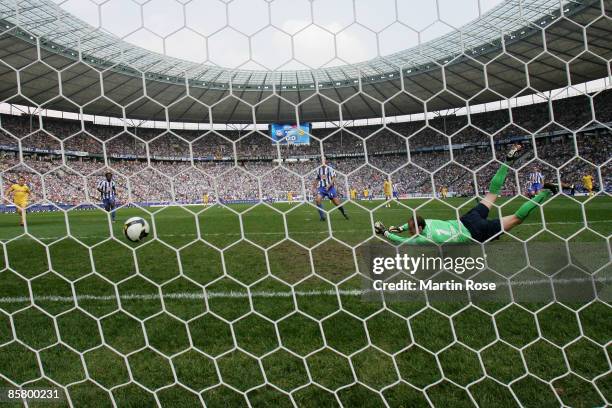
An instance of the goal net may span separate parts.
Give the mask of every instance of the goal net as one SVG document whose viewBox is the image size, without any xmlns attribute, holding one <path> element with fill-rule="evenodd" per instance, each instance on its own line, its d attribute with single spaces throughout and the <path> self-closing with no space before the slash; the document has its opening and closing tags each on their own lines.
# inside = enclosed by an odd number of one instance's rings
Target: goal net
<svg viewBox="0 0 612 408">
<path fill-rule="evenodd" d="M 612 145 L 610 4 L 603 0 L 346 1 L 2 1 L 0 4 L 0 401 L 34 405 L 45 400 L 62 406 L 605 406 L 611 404 L 610 149 Z M 433 242 L 440 221 L 469 232 L 461 246 Z M 149 235 L 134 243 L 124 234 L 124 223 L 135 216 L 149 224 Z M 479 224 L 497 225 L 501 236 L 491 234 L 480 240 L 465 217 L 477 207 Z M 497 191 L 483 222 L 479 201 Z M 414 233 L 422 245 L 394 244 Z M 507 173 L 496 188 L 493 184 L 508 163 Z M 431 233 L 419 233 L 419 216 Z M 515 158 L 506 155 L 516 145 L 522 146 Z"/>
</svg>

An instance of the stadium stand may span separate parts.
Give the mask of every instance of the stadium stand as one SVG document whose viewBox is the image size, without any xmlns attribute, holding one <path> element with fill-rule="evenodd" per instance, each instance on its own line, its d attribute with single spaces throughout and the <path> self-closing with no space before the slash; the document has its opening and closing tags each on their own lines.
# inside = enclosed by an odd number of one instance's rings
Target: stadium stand
<svg viewBox="0 0 612 408">
<path fill-rule="evenodd" d="M 344 195 L 349 186 L 361 191 L 368 186 L 374 196 L 382 196 L 382 181 L 389 174 L 402 195 L 432 195 L 431 172 L 437 190 L 444 185 L 455 195 L 466 196 L 482 190 L 492 175 L 494 166 L 487 166 L 493 158 L 491 146 L 497 151 L 509 143 L 519 141 L 525 144 L 528 152 L 519 162 L 519 187 L 513 179 L 506 184 L 506 190 L 512 195 L 524 185 L 536 152 L 538 165 L 547 179 L 557 180 L 556 168 L 561 166 L 559 176 L 563 181 L 576 184 L 579 192 L 581 176 L 587 172 L 596 173 L 592 164 L 600 165 L 610 157 L 612 112 L 612 91 L 607 90 L 595 96 L 596 120 L 592 118 L 587 96 L 575 96 L 546 103 L 533 104 L 512 109 L 513 125 L 507 125 L 510 110 L 499 110 L 466 115 L 451 115 L 430 120 L 389 124 L 385 127 L 375 126 L 345 127 L 339 130 L 327 128 L 313 129 L 312 145 L 275 146 L 263 131 L 211 131 L 204 133 L 186 130 L 167 131 L 153 128 L 125 128 L 45 117 L 1 115 L 0 150 L 4 183 L 14 180 L 18 174 L 26 174 L 37 200 L 72 205 L 97 201 L 94 182 L 108 167 L 117 173 L 123 202 L 198 202 L 206 192 L 213 198 L 225 201 L 244 200 L 284 200 L 287 190 L 308 198 L 309 186 L 302 186 L 299 176 L 307 175 L 315 168 L 321 150 L 342 176 L 340 193 Z M 607 192 L 611 187 L 611 175 L 603 169 L 601 182 Z M 260 178 L 274 179 L 272 188 L 267 182 L 261 193 L 257 183 Z M 20 143 L 25 161 L 20 166 L 17 154 Z M 215 188 L 217 177 L 222 177 L 227 182 Z M 476 185 L 469 170 L 477 170 Z M 576 156 L 576 146 L 582 159 L 571 160 Z M 71 189 L 59 188 L 60 184 L 69 184 Z M 202 172 L 192 172 L 194 167 Z"/>
</svg>

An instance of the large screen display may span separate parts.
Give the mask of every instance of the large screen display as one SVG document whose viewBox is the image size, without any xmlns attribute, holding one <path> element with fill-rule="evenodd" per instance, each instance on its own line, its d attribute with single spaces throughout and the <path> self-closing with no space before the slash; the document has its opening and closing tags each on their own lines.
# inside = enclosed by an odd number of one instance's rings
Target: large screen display
<svg viewBox="0 0 612 408">
<path fill-rule="evenodd" d="M 309 135 L 311 131 L 311 123 L 300 123 L 299 125 L 293 124 L 286 124 L 277 123 L 269 125 L 270 135 L 274 142 L 274 143 L 287 144 L 299 144 L 310 145 L 310 139 Z"/>
</svg>

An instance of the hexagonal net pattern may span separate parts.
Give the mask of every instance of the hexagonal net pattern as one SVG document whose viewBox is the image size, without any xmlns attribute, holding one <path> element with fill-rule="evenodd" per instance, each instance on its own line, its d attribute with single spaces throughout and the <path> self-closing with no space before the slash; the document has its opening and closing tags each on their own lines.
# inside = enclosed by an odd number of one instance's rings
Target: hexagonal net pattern
<svg viewBox="0 0 612 408">
<path fill-rule="evenodd" d="M 0 3 L 0 295 L 0 401 L 13 389 L 53 389 L 62 406 L 603 406 L 612 404 L 610 275 L 612 103 L 609 36 L 612 26 L 607 1 L 507 1 L 486 11 L 484 2 L 470 2 L 474 15 L 463 22 L 456 3 L 438 0 L 424 6 L 423 22 L 405 2 L 348 0 L 327 9 L 318 1 L 267 1 L 256 4 L 235 0 L 67 1 L 29 0 Z M 502 238 L 469 242 L 486 256 L 483 268 L 462 275 L 442 268 L 424 276 L 401 272 L 395 277 L 415 281 L 494 282 L 498 287 L 493 295 L 467 289 L 417 290 L 407 297 L 373 288 L 369 258 L 378 247 L 401 251 L 375 232 L 374 222 L 400 226 L 416 216 L 459 222 L 487 193 L 511 146 L 522 144 L 521 157 L 511 162 L 489 219 L 512 219 L 532 199 L 532 212 L 517 225 L 503 224 Z M 335 170 L 334 187 L 342 205 L 316 204 L 322 158 Z M 141 216 L 152 227 L 149 236 L 135 243 L 125 239 L 123 222 Z M 560 187 L 559 193 L 539 201 L 533 184 L 541 179 Z M 104 185 L 110 173 L 117 195 Z"/>
</svg>

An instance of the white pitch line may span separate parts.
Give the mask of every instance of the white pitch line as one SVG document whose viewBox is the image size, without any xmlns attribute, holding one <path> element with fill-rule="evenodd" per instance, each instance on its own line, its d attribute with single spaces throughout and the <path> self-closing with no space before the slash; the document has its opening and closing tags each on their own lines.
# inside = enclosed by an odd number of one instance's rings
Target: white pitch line
<svg viewBox="0 0 612 408">
<path fill-rule="evenodd" d="M 333 290 L 289 291 L 254 291 L 250 292 L 244 291 L 227 291 L 187 292 L 169 293 L 161 295 L 157 294 L 125 294 L 117 296 L 113 295 L 79 295 L 75 297 L 69 296 L 37 296 L 33 299 L 27 296 L 7 297 L 0 297 L 0 304 L 23 303 L 28 303 L 34 300 L 40 302 L 50 302 L 71 303 L 75 301 L 98 301 L 131 300 L 144 301 L 164 299 L 177 300 L 200 300 L 218 298 L 232 299 L 253 298 L 290 298 L 294 296 L 299 297 L 338 296 L 359 296 L 367 294 L 381 292 L 371 289 L 339 289 Z M 612 278 L 599 278 L 595 279 L 581 278 L 570 278 L 568 279 L 548 279 L 525 281 L 495 282 L 498 287 L 509 286 L 530 286 L 556 284 L 594 283 L 601 283 L 612 282 Z M 405 291 L 398 291 L 392 293 L 401 294 Z"/>
<path fill-rule="evenodd" d="M 335 296 L 339 294 L 343 296 L 357 296 L 365 293 L 368 291 L 355 289 L 356 290 L 334 290 L 281 292 L 269 291 L 255 291 L 250 293 L 246 292 L 233 291 L 225 292 L 188 292 L 170 293 L 161 295 L 157 294 L 128 294 L 116 296 L 114 295 L 77 295 L 76 297 L 68 296 L 43 296 L 33 297 L 37 301 L 60 302 L 70 302 L 83 300 L 104 301 L 117 300 L 118 298 L 122 300 L 136 300 L 145 301 L 149 300 L 170 299 L 199 300 L 217 298 L 247 298 L 251 297 L 272 298 L 287 298 L 295 295 L 300 297 L 315 296 Z M 19 297 L 0 297 L 0 303 L 17 303 L 30 302 L 32 298 L 24 296 Z"/>
</svg>

